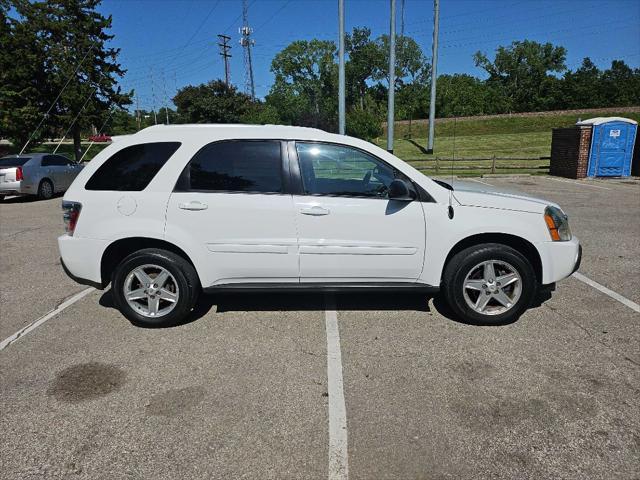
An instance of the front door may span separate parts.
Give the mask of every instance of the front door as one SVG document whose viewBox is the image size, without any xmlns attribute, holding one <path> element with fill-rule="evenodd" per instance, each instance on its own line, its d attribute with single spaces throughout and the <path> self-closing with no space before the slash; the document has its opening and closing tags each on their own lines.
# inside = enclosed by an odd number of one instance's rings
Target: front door
<svg viewBox="0 0 640 480">
<path fill-rule="evenodd" d="M 283 171 L 285 149 L 280 141 L 252 140 L 213 142 L 199 151 L 191 160 L 183 172 L 169 201 L 167 213 L 166 232 L 168 238 L 185 238 L 196 251 L 204 273 L 203 287 L 226 283 L 298 282 L 298 266 L 297 241 L 292 196 L 286 192 Z"/>
<path fill-rule="evenodd" d="M 418 200 L 407 202 L 388 199 L 388 188 L 393 178 L 407 178 L 382 160 L 361 150 L 343 145 L 303 142 L 297 142 L 296 147 L 303 193 L 294 197 L 299 236 L 300 268 L 301 282 L 364 282 L 387 281 L 415 281 L 422 271 L 425 246 L 425 218 L 421 204 Z"/>
<path fill-rule="evenodd" d="M 625 159 L 628 157 L 626 152 L 630 128 L 630 125 L 626 123 L 610 123 L 596 127 L 599 131 L 595 139 L 600 143 L 596 146 L 597 150 L 596 160 L 597 164 L 596 176 L 622 176 L 624 172 Z"/>
</svg>

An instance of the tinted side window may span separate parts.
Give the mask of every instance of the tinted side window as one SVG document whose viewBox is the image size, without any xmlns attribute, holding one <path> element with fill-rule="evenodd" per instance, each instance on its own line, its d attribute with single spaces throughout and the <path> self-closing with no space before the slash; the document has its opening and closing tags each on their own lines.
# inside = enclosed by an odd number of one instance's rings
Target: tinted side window
<svg viewBox="0 0 640 480">
<path fill-rule="evenodd" d="M 66 166 L 73 165 L 76 163 L 71 160 L 63 156 L 58 156 L 56 157 L 57 161 L 56 165 Z"/>
<path fill-rule="evenodd" d="M 196 154 L 187 166 L 176 189 L 181 190 L 248 192 L 263 193 L 281 193 L 283 188 L 281 146 L 279 141 L 268 141 L 230 141 L 218 142 L 207 145 Z"/>
<path fill-rule="evenodd" d="M 365 197 L 388 198 L 388 187 L 395 178 L 405 178 L 400 173 L 379 159 L 362 151 L 347 146 L 297 142 L 296 144 L 304 190 L 306 195 L 331 195 Z"/>
<path fill-rule="evenodd" d="M 127 147 L 117 152 L 99 167 L 84 187 L 88 190 L 140 191 L 147 186 L 166 162 L 180 146 L 180 142 L 160 142 L 135 145 Z"/>
<path fill-rule="evenodd" d="M 65 157 L 58 155 L 48 155 L 43 158 L 41 165 L 44 166 L 63 166 L 70 165 L 72 162 Z"/>
</svg>

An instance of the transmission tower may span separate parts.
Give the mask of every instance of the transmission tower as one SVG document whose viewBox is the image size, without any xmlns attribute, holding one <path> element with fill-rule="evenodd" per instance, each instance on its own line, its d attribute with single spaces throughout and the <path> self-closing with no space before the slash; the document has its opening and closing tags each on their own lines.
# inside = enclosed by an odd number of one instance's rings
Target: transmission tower
<svg viewBox="0 0 640 480">
<path fill-rule="evenodd" d="M 248 4 L 247 0 L 243 0 L 243 25 L 239 30 L 239 32 L 242 36 L 240 43 L 244 50 L 245 80 L 245 89 L 246 93 L 250 94 L 253 101 L 255 98 L 255 93 L 254 80 L 251 55 L 251 48 L 256 42 L 250 38 L 253 30 L 248 24 Z"/>
<path fill-rule="evenodd" d="M 229 59 L 232 55 L 228 53 L 231 47 L 228 43 L 231 37 L 223 34 L 218 34 L 219 41 L 220 53 L 224 60 L 225 70 L 225 82 L 228 87 L 230 84 L 230 78 Z"/>
</svg>

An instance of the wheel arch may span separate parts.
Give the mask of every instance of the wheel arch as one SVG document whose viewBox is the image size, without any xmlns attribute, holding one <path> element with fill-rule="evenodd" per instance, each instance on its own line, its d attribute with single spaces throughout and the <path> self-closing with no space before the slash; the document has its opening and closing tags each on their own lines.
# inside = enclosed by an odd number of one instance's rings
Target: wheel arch
<svg viewBox="0 0 640 480">
<path fill-rule="evenodd" d="M 447 265 L 454 255 L 467 248 L 486 243 L 496 243 L 506 245 L 516 250 L 522 254 L 530 261 L 535 273 L 538 284 L 542 284 L 543 274 L 542 260 L 540 254 L 535 246 L 529 241 L 519 236 L 505 233 L 482 233 L 469 236 L 459 241 L 452 247 L 447 256 L 444 263 L 442 273 L 446 269 Z"/>
<path fill-rule="evenodd" d="M 192 265 L 199 277 L 198 270 L 189 255 L 182 249 L 173 243 L 157 238 L 135 236 L 137 237 L 129 237 L 120 239 L 113 242 L 106 248 L 102 255 L 100 268 L 102 285 L 105 286 L 110 282 L 112 274 L 118 264 L 125 258 L 136 251 L 147 248 L 154 248 L 163 249 L 174 253 L 182 257 Z"/>
</svg>

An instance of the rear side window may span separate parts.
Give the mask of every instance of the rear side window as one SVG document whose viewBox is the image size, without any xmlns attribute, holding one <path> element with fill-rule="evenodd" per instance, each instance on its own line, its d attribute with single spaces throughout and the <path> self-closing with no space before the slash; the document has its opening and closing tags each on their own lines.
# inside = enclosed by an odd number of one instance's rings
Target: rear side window
<svg viewBox="0 0 640 480">
<path fill-rule="evenodd" d="M 0 159 L 0 168 L 22 166 L 32 158 L 29 157 L 4 157 Z"/>
<path fill-rule="evenodd" d="M 65 157 L 57 155 L 46 155 L 43 159 L 40 166 L 65 166 L 71 164 L 71 161 Z"/>
<path fill-rule="evenodd" d="M 181 144 L 180 142 L 159 142 L 157 143 L 148 143 L 129 146 L 117 152 L 98 168 L 86 184 L 85 189 L 90 190 L 135 191 L 141 191 L 147 186 Z"/>
<path fill-rule="evenodd" d="M 282 175 L 282 162 L 281 145 L 279 141 L 252 141 L 228 141 L 212 143 L 204 147 L 194 156 L 185 169 L 176 187 L 176 191 L 213 191 L 267 193 L 281 193 L 283 188 Z"/>
</svg>

